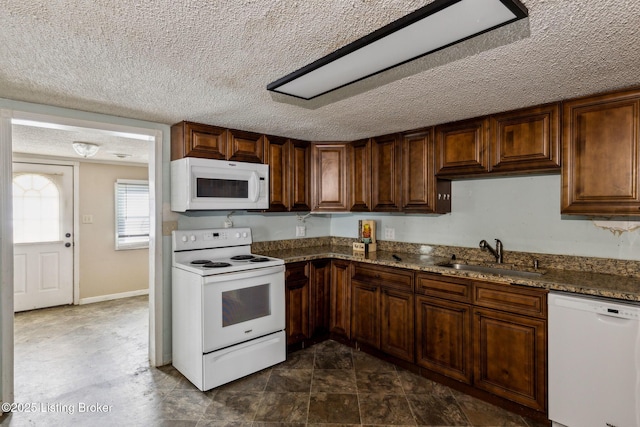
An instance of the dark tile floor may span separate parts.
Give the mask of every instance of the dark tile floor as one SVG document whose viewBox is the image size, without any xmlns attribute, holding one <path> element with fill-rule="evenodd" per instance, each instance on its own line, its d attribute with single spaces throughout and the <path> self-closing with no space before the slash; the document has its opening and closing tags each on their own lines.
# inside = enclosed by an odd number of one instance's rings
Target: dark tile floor
<svg viewBox="0 0 640 427">
<path fill-rule="evenodd" d="M 293 427 L 321 425 L 327 427 L 334 425 L 512 426 L 538 427 L 536 423 L 433 382 L 335 342 L 328 341 L 290 355 L 286 362 L 205 393 L 200 392 L 172 367 L 150 368 L 147 358 L 148 322 L 147 300 L 144 296 L 122 300 L 72 307 L 62 307 L 17 314 L 15 326 L 15 402 L 23 406 L 22 411 L 0 417 L 0 424 L 16 426 L 217 426 Z"/>
</svg>

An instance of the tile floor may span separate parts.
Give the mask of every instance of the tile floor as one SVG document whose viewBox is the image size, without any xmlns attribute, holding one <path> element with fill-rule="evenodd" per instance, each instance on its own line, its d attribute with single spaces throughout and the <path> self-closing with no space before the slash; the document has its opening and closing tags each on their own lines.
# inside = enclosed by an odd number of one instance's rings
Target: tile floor
<svg viewBox="0 0 640 427">
<path fill-rule="evenodd" d="M 22 411 L 3 415 L 0 424 L 16 426 L 223 426 L 290 427 L 308 425 L 338 425 L 511 426 L 539 427 L 536 423 L 455 391 L 335 342 L 328 341 L 290 355 L 286 362 L 205 393 L 200 392 L 172 367 L 150 368 L 147 361 L 148 313 L 146 296 L 73 307 L 68 306 L 17 314 L 15 320 L 15 402 L 22 405 Z"/>
</svg>

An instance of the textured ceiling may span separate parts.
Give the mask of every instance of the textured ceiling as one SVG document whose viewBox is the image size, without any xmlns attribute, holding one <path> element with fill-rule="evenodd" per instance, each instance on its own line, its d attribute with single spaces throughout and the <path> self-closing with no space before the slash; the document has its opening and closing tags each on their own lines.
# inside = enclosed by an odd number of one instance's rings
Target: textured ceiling
<svg viewBox="0 0 640 427">
<path fill-rule="evenodd" d="M 223 1 L 153 0 L 124 1 L 120 0 L 3 0 L 0 10 L 0 97 L 172 124 L 186 120 L 309 140 L 350 140 L 404 130 L 640 84 L 640 1 L 611 0 L 521 0 L 529 10 L 527 37 L 481 51 L 452 56 L 452 62 L 442 61 L 378 86 L 312 109 L 280 102 L 266 91 L 267 84 L 431 2 L 427 0 L 252 0 Z"/>
</svg>

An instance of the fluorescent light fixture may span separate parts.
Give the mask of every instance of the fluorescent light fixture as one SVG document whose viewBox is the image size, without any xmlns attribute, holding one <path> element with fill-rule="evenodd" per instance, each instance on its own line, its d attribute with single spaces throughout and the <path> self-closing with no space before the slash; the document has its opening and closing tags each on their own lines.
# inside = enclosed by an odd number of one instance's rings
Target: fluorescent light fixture
<svg viewBox="0 0 640 427">
<path fill-rule="evenodd" d="M 74 141 L 72 144 L 74 150 L 77 154 L 86 158 L 94 156 L 98 151 L 100 147 L 97 144 L 88 142 Z"/>
<path fill-rule="evenodd" d="M 383 27 L 296 71 L 269 84 L 267 90 L 307 100 L 314 98 L 384 71 L 505 25 L 528 16 L 528 10 L 517 0 L 437 0 L 408 15 Z"/>
</svg>

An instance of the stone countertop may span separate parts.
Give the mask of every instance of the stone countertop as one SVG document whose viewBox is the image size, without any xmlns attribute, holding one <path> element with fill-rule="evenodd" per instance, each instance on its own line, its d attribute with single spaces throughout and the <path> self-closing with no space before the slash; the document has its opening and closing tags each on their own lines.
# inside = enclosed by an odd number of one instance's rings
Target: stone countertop
<svg viewBox="0 0 640 427">
<path fill-rule="evenodd" d="M 519 277 L 506 274 L 490 274 L 467 270 L 463 271 L 445 267 L 438 265 L 450 262 L 448 258 L 425 255 L 395 252 L 402 260 L 393 259 L 394 252 L 378 251 L 370 254 L 365 257 L 354 255 L 352 247 L 332 245 L 263 251 L 259 252 L 264 255 L 283 259 L 287 263 L 327 258 L 361 262 L 440 274 L 447 276 L 464 277 L 508 284 L 515 284 L 546 289 L 553 291 L 561 291 L 631 301 L 640 302 L 640 278 L 630 277 L 619 275 L 568 270 L 550 269 L 540 270 L 546 272 L 538 277 Z M 465 262 L 458 259 L 456 262 Z"/>
</svg>

